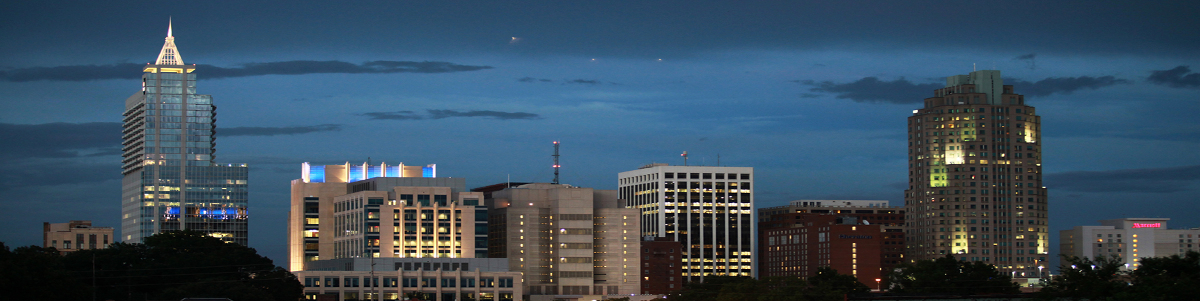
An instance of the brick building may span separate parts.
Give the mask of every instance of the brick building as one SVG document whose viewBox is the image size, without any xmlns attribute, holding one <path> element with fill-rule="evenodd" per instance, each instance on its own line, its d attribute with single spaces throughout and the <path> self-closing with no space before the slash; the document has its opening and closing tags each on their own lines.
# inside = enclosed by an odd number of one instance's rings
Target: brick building
<svg viewBox="0 0 1200 301">
<path fill-rule="evenodd" d="M 682 268 L 680 264 L 681 253 L 683 249 L 682 244 L 667 237 L 658 237 L 648 236 L 641 242 L 642 268 L 642 294 L 664 294 L 681 289 L 683 285 Z"/>
<path fill-rule="evenodd" d="M 793 201 L 791 205 L 760 209 L 760 273 L 761 277 L 780 276 L 795 276 L 806 277 L 814 274 L 819 267 L 832 267 L 842 274 L 854 275 L 861 282 L 873 288 L 877 287 L 876 279 L 881 278 L 903 260 L 904 244 L 904 235 L 903 231 L 904 213 L 901 208 L 887 206 L 887 201 Z"/>
</svg>

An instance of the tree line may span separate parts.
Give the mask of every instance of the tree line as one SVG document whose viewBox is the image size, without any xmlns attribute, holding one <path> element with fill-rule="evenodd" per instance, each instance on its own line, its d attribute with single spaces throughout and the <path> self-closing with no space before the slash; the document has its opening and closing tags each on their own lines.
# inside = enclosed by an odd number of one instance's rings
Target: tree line
<svg viewBox="0 0 1200 301">
<path fill-rule="evenodd" d="M 189 297 L 226 298 L 239 301 L 294 301 L 303 298 L 303 286 L 292 273 L 278 266 L 249 247 L 225 242 L 196 231 L 178 231 L 159 234 L 146 238 L 142 244 L 115 243 L 103 249 L 73 251 L 62 256 L 57 249 L 34 246 L 19 247 L 11 250 L 0 241 L 0 290 L 8 300 L 178 300 Z"/>
</svg>

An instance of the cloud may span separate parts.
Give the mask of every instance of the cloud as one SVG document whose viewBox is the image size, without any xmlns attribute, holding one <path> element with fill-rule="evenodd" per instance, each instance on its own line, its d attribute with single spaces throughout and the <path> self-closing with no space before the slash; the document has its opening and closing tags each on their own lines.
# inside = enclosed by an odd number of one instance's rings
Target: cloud
<svg viewBox="0 0 1200 301">
<path fill-rule="evenodd" d="M 434 61 L 371 61 L 360 64 L 338 61 L 295 60 L 291 61 L 243 64 L 237 67 L 228 68 L 202 64 L 196 66 L 204 78 L 211 79 L 268 75 L 293 75 L 331 73 L 352 74 L 413 73 L 441 73 L 475 71 L 494 68 L 490 66 L 476 66 Z M 137 79 L 141 77 L 140 72 L 129 72 L 133 70 L 141 70 L 145 65 L 133 63 L 120 63 L 107 65 L 83 65 L 18 68 L 0 71 L 0 80 L 15 82 L 23 82 L 44 80 L 53 81 L 79 81 L 117 79 Z"/>
<path fill-rule="evenodd" d="M 542 118 L 538 114 L 522 112 L 505 112 L 485 110 L 458 111 L 456 110 L 440 110 L 432 109 L 426 111 L 428 115 L 421 115 L 411 111 L 381 112 L 373 112 L 358 114 L 364 116 L 368 116 L 372 120 L 413 120 L 430 119 L 432 120 L 456 117 L 482 117 L 503 120 L 526 119 L 538 119 Z"/>
<path fill-rule="evenodd" d="M 523 112 L 504 112 L 485 110 L 474 110 L 462 112 L 453 110 L 427 110 L 431 116 L 430 119 L 440 119 L 454 117 L 483 117 L 503 120 L 524 119 L 540 119 L 540 115 L 536 114 Z"/>
<path fill-rule="evenodd" d="M 1036 70 L 1036 53 L 1030 53 L 1028 54 L 1020 55 L 1014 58 L 1014 60 L 1025 60 L 1029 70 Z"/>
<path fill-rule="evenodd" d="M 416 114 L 412 111 L 398 111 L 394 112 L 375 112 L 363 113 L 359 115 L 370 117 L 371 120 L 415 120 L 424 119 L 424 117 Z"/>
<path fill-rule="evenodd" d="M 1153 70 L 1148 78 L 1151 83 L 1162 85 L 1166 85 L 1170 87 L 1181 88 L 1200 88 L 1200 73 L 1191 73 L 1189 66 L 1182 65 L 1168 70 Z"/>
<path fill-rule="evenodd" d="M 600 84 L 600 82 L 596 80 L 595 80 L 573 79 L 575 80 L 565 80 L 564 83 L 567 84 L 576 84 L 595 85 Z"/>
<path fill-rule="evenodd" d="M 321 124 L 323 125 L 305 126 L 275 127 L 243 127 L 217 128 L 217 135 L 221 137 L 242 136 L 266 136 L 303 134 L 316 132 L 331 131 L 341 131 L 341 125 L 337 124 Z"/>
<path fill-rule="evenodd" d="M 1063 94 L 1070 94 L 1078 90 L 1089 89 L 1093 90 L 1106 87 L 1122 84 L 1129 84 L 1133 82 L 1111 76 L 1092 77 L 1088 76 L 1081 76 L 1079 77 L 1053 77 L 1040 80 L 1036 82 L 1031 82 L 1018 79 L 1008 78 L 1004 79 L 1005 85 L 1013 85 L 1016 93 L 1028 96 L 1045 96 L 1056 93 Z"/>
<path fill-rule="evenodd" d="M 809 80 L 793 82 L 814 86 L 810 91 L 817 92 L 834 93 L 836 98 L 843 99 L 848 99 L 858 102 L 904 104 L 922 103 L 924 99 L 933 95 L 933 91 L 945 85 L 931 83 L 927 84 L 915 84 L 903 78 L 892 81 L 882 81 L 875 77 L 866 77 L 853 82 L 840 84 L 829 81 L 817 82 Z"/>
<path fill-rule="evenodd" d="M 564 85 L 569 84 L 596 85 L 603 83 L 598 80 L 579 79 L 567 80 L 565 79 L 560 82 Z M 542 82 L 546 83 L 557 82 L 554 80 L 529 77 L 523 77 L 516 80 L 519 82 L 529 83 Z M 608 83 L 614 85 L 619 85 L 618 83 L 612 82 Z"/>
<path fill-rule="evenodd" d="M 0 157 L 0 162 L 20 160 L 27 158 L 65 158 L 85 156 L 90 151 L 100 154 L 108 154 L 120 150 L 122 124 L 113 122 L 95 122 L 93 123 L 58 123 L 36 124 L 14 124 L 0 123 Z"/>
<path fill-rule="evenodd" d="M 1079 171 L 1048 174 L 1045 179 L 1046 186 L 1052 189 L 1081 192 L 1132 192 L 1155 193 L 1168 193 L 1189 190 L 1189 185 L 1200 179 L 1200 165 L 1145 169 L 1130 169 L 1103 171 Z"/>
<path fill-rule="evenodd" d="M 903 78 L 892 81 L 882 81 L 875 77 L 866 77 L 850 83 L 835 83 L 831 81 L 816 82 L 811 80 L 794 80 L 790 82 L 813 86 L 809 91 L 814 92 L 834 93 L 838 99 L 848 99 L 858 102 L 904 104 L 921 103 L 924 99 L 932 96 L 934 90 L 945 87 L 935 83 L 919 84 L 913 83 Z M 1017 93 L 1028 96 L 1044 96 L 1057 93 L 1062 94 L 1067 94 L 1084 89 L 1096 89 L 1121 84 L 1128 84 L 1132 81 L 1108 76 L 1094 77 L 1088 76 L 1078 77 L 1052 77 L 1033 82 L 1010 78 L 1003 79 L 1006 85 L 1014 85 Z M 803 98 L 812 98 L 814 94 L 804 94 Z"/>
</svg>

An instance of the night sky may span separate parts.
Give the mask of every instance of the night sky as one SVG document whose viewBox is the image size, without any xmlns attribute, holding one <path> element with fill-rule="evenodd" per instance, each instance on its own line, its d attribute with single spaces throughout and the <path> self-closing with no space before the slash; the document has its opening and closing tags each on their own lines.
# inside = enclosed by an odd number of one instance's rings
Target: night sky
<svg viewBox="0 0 1200 301">
<path fill-rule="evenodd" d="M 470 188 L 501 182 L 551 181 L 553 141 L 562 141 L 562 183 L 601 189 L 617 189 L 617 173 L 655 162 L 683 164 L 679 154 L 687 150 L 694 165 L 754 166 L 758 208 L 776 206 L 798 199 L 882 199 L 901 207 L 907 182 L 906 117 L 949 76 L 996 68 L 1043 118 L 1044 182 L 1049 189 L 1052 254 L 1058 254 L 1057 231 L 1122 217 L 1167 217 L 1172 228 L 1200 226 L 1200 32 L 1200 2 L 1065 1 L 839 1 L 835 3 L 788 1 L 555 1 L 536 2 L 297 1 L 254 4 L 231 1 L 69 1 L 7 1 L 0 4 L 0 224 L 0 241 L 11 246 L 41 244 L 41 223 L 92 219 L 97 226 L 119 227 L 121 114 L 127 97 L 140 89 L 141 66 L 157 58 L 170 16 L 183 62 L 197 65 L 198 94 L 211 94 L 217 107 L 217 162 L 250 164 L 251 246 L 278 262 L 284 261 L 290 180 L 300 178 L 300 164 L 376 163 L 437 164 L 440 177 L 465 177 Z"/>
</svg>

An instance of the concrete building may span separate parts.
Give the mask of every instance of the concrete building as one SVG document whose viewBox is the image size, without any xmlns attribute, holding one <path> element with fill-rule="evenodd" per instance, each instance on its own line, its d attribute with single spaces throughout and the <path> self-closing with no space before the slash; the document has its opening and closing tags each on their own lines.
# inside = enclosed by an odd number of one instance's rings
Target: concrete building
<svg viewBox="0 0 1200 301">
<path fill-rule="evenodd" d="M 507 301 L 520 300 L 524 292 L 519 282 L 521 278 L 520 272 L 508 271 L 508 259 L 459 258 L 347 258 L 315 261 L 308 263 L 308 270 L 294 272 L 304 285 L 305 300 L 320 300 L 324 297 L 333 300 L 405 300 L 414 293 L 424 294 L 424 300 L 439 301 L 464 300 L 487 301 Z"/>
<path fill-rule="evenodd" d="M 683 288 L 682 268 L 680 259 L 683 251 L 682 244 L 665 237 L 657 237 L 647 236 L 641 243 L 641 251 L 639 255 L 642 256 L 642 283 L 641 294 L 663 295 Z"/>
<path fill-rule="evenodd" d="M 248 167 L 244 164 L 215 164 L 216 110 L 210 95 L 196 94 L 196 65 L 185 65 L 177 48 L 169 24 L 166 41 L 155 63 L 146 65 L 143 70 L 141 88 L 126 100 L 123 116 L 122 196 L 121 237 L 124 242 L 141 243 L 143 238 L 166 231 L 191 230 L 203 232 L 226 241 L 246 245 L 248 240 Z"/>
<path fill-rule="evenodd" d="M 509 258 L 509 270 L 522 272 L 526 294 L 531 295 L 550 295 L 552 299 L 605 299 L 605 296 L 637 294 L 640 290 L 640 272 L 638 210 L 622 207 L 615 191 L 576 187 L 562 184 L 534 183 L 492 192 L 492 199 L 486 200 L 491 212 L 489 219 L 489 246 L 495 255 Z"/>
<path fill-rule="evenodd" d="M 641 236 L 665 237 L 682 243 L 684 247 L 681 263 L 685 280 L 691 282 L 702 282 L 705 276 L 755 276 L 754 266 L 756 226 L 753 222 L 754 199 L 752 189 L 754 174 L 752 167 L 682 166 L 672 166 L 665 164 L 650 164 L 635 170 L 618 173 L 620 197 L 625 202 L 624 206 L 640 211 Z"/>
<path fill-rule="evenodd" d="M 932 259 L 952 254 L 962 259 L 985 262 L 1019 277 L 1023 275 L 1031 276 L 1046 267 L 1049 255 L 1048 232 L 1048 194 L 1042 183 L 1040 119 L 1033 107 L 1026 105 L 1023 95 L 1015 94 L 1013 86 L 1003 84 L 999 70 L 980 70 L 969 74 L 948 77 L 945 88 L 938 89 L 908 119 L 909 188 L 905 192 L 906 221 L 908 225 L 906 259 L 910 261 Z"/>
<path fill-rule="evenodd" d="M 789 206 L 772 207 L 759 209 L 759 275 L 763 277 L 778 276 L 808 277 L 814 275 L 819 267 L 832 267 L 840 273 L 855 276 L 860 282 L 874 289 L 879 288 L 877 280 L 904 260 L 904 211 L 902 207 L 890 207 L 886 201 L 842 200 L 800 200 L 791 202 Z"/>
<path fill-rule="evenodd" d="M 306 270 L 305 263 L 317 260 L 360 257 L 397 258 L 465 258 L 486 257 L 487 210 L 483 203 L 483 193 L 465 191 L 465 180 L 460 178 L 436 178 L 436 166 L 375 165 L 311 165 L 305 162 L 302 166 L 302 178 L 292 181 L 291 208 L 289 223 L 289 269 L 293 271 Z"/>
<path fill-rule="evenodd" d="M 79 250 L 92 249 L 100 249 L 105 248 L 110 244 L 114 242 L 114 229 L 111 227 L 93 227 L 91 221 L 85 220 L 74 220 L 67 223 L 44 223 L 43 242 L 43 247 L 50 248 L 55 248 L 63 254 Z"/>
<path fill-rule="evenodd" d="M 1060 231 L 1060 254 L 1091 258 L 1115 256 L 1121 258 L 1129 269 L 1139 268 L 1141 259 L 1149 257 L 1159 257 L 1184 254 L 1189 251 L 1200 251 L 1200 228 L 1184 229 L 1169 229 L 1167 225 L 1169 218 L 1122 218 L 1124 219 L 1101 220 L 1099 226 L 1077 226 L 1072 229 Z"/>
</svg>

